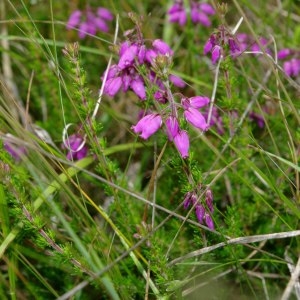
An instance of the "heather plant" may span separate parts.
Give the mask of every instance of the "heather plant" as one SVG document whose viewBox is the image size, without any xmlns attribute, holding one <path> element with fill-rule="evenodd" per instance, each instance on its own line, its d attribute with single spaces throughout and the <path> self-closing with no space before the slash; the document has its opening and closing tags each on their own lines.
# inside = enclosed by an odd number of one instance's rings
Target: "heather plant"
<svg viewBox="0 0 300 300">
<path fill-rule="evenodd" d="M 1 88 L 0 93 L 1 137 L 0 142 L 0 256 L 1 260 L 0 299 L 273 299 L 300 299 L 299 198 L 299 122 L 299 72 L 299 8 L 295 2 L 283 1 L 233 1 L 227 4 L 214 1 L 73 1 L 15 1 L 5 0 L 0 3 Z"/>
</svg>

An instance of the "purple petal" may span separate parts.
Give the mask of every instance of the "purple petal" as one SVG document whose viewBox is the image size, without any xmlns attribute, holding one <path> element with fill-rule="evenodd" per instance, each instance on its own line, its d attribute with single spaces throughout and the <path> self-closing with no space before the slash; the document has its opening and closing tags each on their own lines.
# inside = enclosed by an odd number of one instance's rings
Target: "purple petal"
<svg viewBox="0 0 300 300">
<path fill-rule="evenodd" d="M 201 225 L 203 222 L 204 217 L 205 213 L 205 209 L 201 204 L 197 204 L 195 207 L 195 213 L 198 220 Z"/>
<path fill-rule="evenodd" d="M 105 21 L 99 18 L 95 18 L 94 22 L 95 24 L 98 28 L 100 30 L 104 32 L 108 32 L 109 30 L 109 28 Z"/>
<path fill-rule="evenodd" d="M 211 190 L 209 188 L 206 192 L 206 196 L 205 194 L 206 199 L 204 200 L 206 200 L 206 204 L 212 214 L 214 210 L 213 205 L 213 195 Z"/>
<path fill-rule="evenodd" d="M 204 131 L 208 129 L 208 126 L 204 117 L 198 110 L 192 107 L 191 107 L 186 110 L 185 109 L 184 115 L 187 121 L 191 124 L 196 128 L 198 128 Z"/>
<path fill-rule="evenodd" d="M 97 15 L 103 19 L 108 21 L 112 21 L 114 17 L 113 18 L 113 14 L 107 9 L 102 7 L 99 7 L 97 10 Z"/>
<path fill-rule="evenodd" d="M 127 41 L 123 42 L 120 46 L 119 55 L 120 57 L 123 56 L 123 55 L 128 48 L 129 48 L 131 44 Z"/>
<path fill-rule="evenodd" d="M 208 213 L 205 213 L 204 220 L 205 218 L 205 222 L 207 226 L 210 230 L 214 230 L 214 225 L 213 221 L 211 217 Z"/>
<path fill-rule="evenodd" d="M 152 135 L 160 128 L 162 124 L 162 120 L 160 115 L 158 114 L 149 114 L 144 117 L 134 126 L 132 126 L 133 131 L 136 133 L 140 133 L 140 137 L 144 138 L 142 139 L 147 139 Z"/>
<path fill-rule="evenodd" d="M 145 62 L 146 50 L 147 50 L 145 45 L 141 45 L 143 46 L 140 46 L 138 53 L 138 60 L 139 64 L 143 64 Z"/>
<path fill-rule="evenodd" d="M 177 135 L 174 138 L 174 143 L 177 149 L 182 157 L 182 158 L 186 158 L 190 155 L 188 155 L 189 147 L 189 139 L 188 135 L 186 131 L 182 130 L 183 131 L 179 131 Z"/>
<path fill-rule="evenodd" d="M 89 32 L 89 26 L 87 22 L 82 22 L 79 26 L 79 38 L 81 39 L 85 38 L 85 37 Z"/>
<path fill-rule="evenodd" d="M 204 48 L 204 53 L 205 55 L 212 50 L 212 49 L 214 45 L 215 44 L 213 44 L 211 39 L 210 39 L 205 43 Z"/>
<path fill-rule="evenodd" d="M 284 59 L 288 57 L 292 52 L 292 50 L 288 48 L 284 48 L 286 49 L 280 49 L 282 50 L 278 51 L 277 56 L 278 59 Z"/>
<path fill-rule="evenodd" d="M 176 86 L 180 88 L 186 87 L 185 86 L 186 84 L 185 83 L 180 77 L 172 74 L 170 75 L 169 76 L 169 80 Z"/>
<path fill-rule="evenodd" d="M 212 55 L 211 59 L 213 64 L 215 64 L 219 59 L 221 55 L 221 47 L 217 45 L 215 45 L 212 50 Z"/>
<path fill-rule="evenodd" d="M 191 205 L 191 192 L 187 192 L 185 195 L 183 203 L 183 208 L 186 209 Z"/>
<path fill-rule="evenodd" d="M 146 61 L 151 64 L 156 56 L 158 55 L 157 52 L 156 52 L 152 49 L 148 49 L 146 50 L 145 59 Z"/>
<path fill-rule="evenodd" d="M 71 29 L 79 25 L 82 13 L 80 10 L 75 10 L 70 16 L 66 26 L 67 29 Z"/>
<path fill-rule="evenodd" d="M 155 50 L 160 54 L 164 55 L 169 54 L 169 55 L 173 55 L 173 52 L 167 43 L 166 43 L 160 39 L 157 39 L 153 41 L 152 45 L 154 49 Z"/>
<path fill-rule="evenodd" d="M 208 97 L 202 96 L 196 96 L 189 98 L 189 100 L 190 106 L 197 109 L 205 106 L 209 104 L 210 100 Z"/>
<path fill-rule="evenodd" d="M 285 72 L 287 76 L 292 76 L 293 72 L 293 66 L 291 62 L 292 61 L 287 61 L 285 62 L 284 62 L 283 66 L 284 72 Z"/>
<path fill-rule="evenodd" d="M 114 77 L 116 78 L 112 78 L 106 81 L 105 86 L 105 91 L 104 89 L 105 94 L 106 94 L 112 97 L 115 96 L 116 92 L 117 94 L 122 85 L 122 81 L 121 77 Z"/>
<path fill-rule="evenodd" d="M 174 137 L 179 133 L 179 125 L 176 117 L 172 116 L 171 116 L 167 118 L 166 123 L 166 130 L 168 137 L 170 141 L 173 141 Z"/>
<path fill-rule="evenodd" d="M 118 66 L 121 70 L 127 68 L 127 67 L 132 65 L 138 52 L 138 46 L 134 44 L 124 51 L 124 52 L 120 58 L 118 65 Z"/>
<path fill-rule="evenodd" d="M 214 10 L 213 6 L 209 5 L 211 4 L 205 3 L 200 3 L 199 6 L 200 10 L 201 10 L 206 14 L 213 15 L 215 14 L 215 10 Z"/>
<path fill-rule="evenodd" d="M 26 154 L 26 148 L 25 148 L 21 146 L 17 146 L 12 144 L 8 142 L 4 142 L 4 148 L 16 161 L 20 161 L 22 156 Z"/>
<path fill-rule="evenodd" d="M 170 8 L 168 11 L 168 14 L 173 14 L 175 12 L 182 11 L 183 9 L 183 4 L 181 3 L 174 3 Z"/>
<path fill-rule="evenodd" d="M 131 81 L 130 86 L 131 88 L 140 99 L 145 100 L 146 98 L 146 92 L 144 83 L 142 79 L 138 78 Z"/>
</svg>

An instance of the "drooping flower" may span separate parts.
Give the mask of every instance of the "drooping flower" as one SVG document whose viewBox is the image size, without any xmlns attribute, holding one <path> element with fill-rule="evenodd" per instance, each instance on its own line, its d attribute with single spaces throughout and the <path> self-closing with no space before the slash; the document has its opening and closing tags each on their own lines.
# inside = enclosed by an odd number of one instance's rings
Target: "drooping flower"
<svg viewBox="0 0 300 300">
<path fill-rule="evenodd" d="M 169 80 L 176 86 L 180 88 L 186 87 L 185 86 L 186 84 L 185 83 L 181 78 L 175 75 L 171 74 L 170 76 L 169 74 Z"/>
<path fill-rule="evenodd" d="M 71 135 L 70 135 L 62 146 L 63 149 L 67 149 L 68 151 L 67 156 L 66 156 L 68 160 L 80 160 L 87 156 L 88 152 L 88 148 L 86 144 L 85 143 L 84 138 L 79 134 L 73 134 Z"/>
<path fill-rule="evenodd" d="M 188 109 L 184 111 L 184 115 L 186 120 L 192 125 L 196 128 L 200 129 L 204 131 L 208 129 L 208 125 L 203 115 L 196 109 L 192 107 L 189 107 Z"/>
<path fill-rule="evenodd" d="M 204 219 L 207 226 L 210 230 L 214 230 L 214 223 L 212 218 L 211 215 L 206 212 L 204 216 Z"/>
<path fill-rule="evenodd" d="M 214 210 L 213 205 L 213 195 L 211 189 L 207 189 L 205 195 L 205 200 L 206 204 L 209 209 L 212 214 Z"/>
<path fill-rule="evenodd" d="M 215 45 L 212 50 L 211 55 L 212 53 L 211 59 L 213 64 L 215 64 L 219 59 L 221 55 L 221 51 L 222 49 L 219 45 Z"/>
<path fill-rule="evenodd" d="M 201 223 L 202 225 L 203 221 L 205 214 L 205 209 L 201 204 L 197 204 L 195 207 L 195 213 L 197 218 L 200 224 Z"/>
<path fill-rule="evenodd" d="M 174 137 L 178 134 L 179 130 L 179 125 L 176 117 L 172 116 L 169 116 L 166 121 L 166 129 L 167 135 L 170 141 L 173 141 Z"/>
<path fill-rule="evenodd" d="M 108 22 L 113 20 L 113 16 L 111 12 L 107 9 L 102 7 L 98 7 L 95 13 L 89 6 L 84 10 L 75 10 L 70 16 L 66 26 L 68 30 L 76 28 L 78 29 L 79 38 L 82 39 L 86 37 L 86 35 L 95 35 L 98 31 L 107 32 L 109 31 L 109 27 L 107 23 Z"/>
<path fill-rule="evenodd" d="M 162 123 L 162 119 L 160 115 L 158 114 L 149 114 L 145 116 L 134 126 L 132 126 L 133 131 L 138 134 L 144 139 L 147 139 L 152 135 L 161 127 Z"/>
<path fill-rule="evenodd" d="M 188 154 L 189 150 L 189 138 L 187 132 L 184 130 L 182 130 L 178 132 L 178 133 L 174 138 L 174 143 L 177 149 L 182 157 L 182 158 L 186 158 L 190 155 Z"/>
</svg>

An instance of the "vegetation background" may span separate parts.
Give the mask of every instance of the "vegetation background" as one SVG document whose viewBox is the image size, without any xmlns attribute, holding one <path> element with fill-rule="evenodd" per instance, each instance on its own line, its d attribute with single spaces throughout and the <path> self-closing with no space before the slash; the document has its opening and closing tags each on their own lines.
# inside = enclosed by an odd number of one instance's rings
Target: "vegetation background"
<svg viewBox="0 0 300 300">
<path fill-rule="evenodd" d="M 207 27 L 187 21 L 185 27 L 169 22 L 168 11 L 174 1 L 108 1 L 0 0 L 0 45 L 1 57 L 0 80 L 0 130 L 2 143 L 0 154 L 0 299 L 300 299 L 299 278 L 300 270 L 299 211 L 300 95 L 300 76 L 288 76 L 282 68 L 283 62 L 276 59 L 278 50 L 288 48 L 300 54 L 300 2 L 296 0 L 275 1 L 227 1 L 227 14 L 223 17 L 217 1 L 210 1 L 218 13 L 210 17 L 212 25 Z M 143 16 L 141 30 L 147 44 L 156 39 L 164 40 L 174 51 L 172 72 L 185 80 L 187 87 L 173 90 L 189 97 L 197 95 L 215 96 L 215 105 L 218 109 L 224 131 L 220 133 L 214 125 L 204 134 L 182 121 L 190 136 L 190 157 L 184 160 L 162 130 L 145 141 L 132 132 L 131 126 L 137 123 L 139 111 L 144 107 L 133 92 L 120 92 L 114 97 L 103 96 L 95 118 L 90 118 L 96 106 L 104 72 L 111 56 L 114 62 L 119 61 L 114 49 L 114 35 L 117 30 L 117 44 L 125 40 L 124 32 L 134 28 L 136 18 Z M 243 53 L 234 59 L 229 57 L 218 66 L 211 63 L 210 55 L 203 55 L 203 47 L 213 32 L 221 25 L 232 30 L 243 16 L 237 33 L 247 33 L 256 44 L 262 36 L 268 41 L 261 54 Z M 110 10 L 115 18 L 109 24 L 109 31 L 79 39 L 77 30 L 66 30 L 67 21 L 74 10 L 85 9 L 87 5 L 94 8 L 101 6 Z M 203 201 L 207 188 L 213 192 L 214 212 L 212 216 L 215 228 L 211 230 L 198 222 L 193 206 L 185 211 L 183 204 L 186 193 L 196 188 L 199 201 Z M 85 136 L 90 155 L 78 161 L 66 160 L 67 150 L 62 147 L 65 129 L 71 134 L 78 132 Z M 12 143 L 19 155 L 12 157 L 4 147 L 5 143 Z M 262 116 L 263 126 L 249 117 L 250 112 Z"/>
</svg>

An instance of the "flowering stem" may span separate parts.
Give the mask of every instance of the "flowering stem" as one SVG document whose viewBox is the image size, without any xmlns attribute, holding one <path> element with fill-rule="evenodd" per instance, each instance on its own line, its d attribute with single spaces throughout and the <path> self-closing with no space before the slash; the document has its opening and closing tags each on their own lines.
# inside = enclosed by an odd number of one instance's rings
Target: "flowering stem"
<svg viewBox="0 0 300 300">
<path fill-rule="evenodd" d="M 216 93 L 217 89 L 219 73 L 220 66 L 221 62 L 223 59 L 223 55 L 221 55 L 216 68 L 214 83 L 213 90 L 210 103 L 209 111 L 208 115 L 207 124 L 210 124 L 211 119 L 212 115 L 213 105 L 214 105 Z"/>
</svg>

